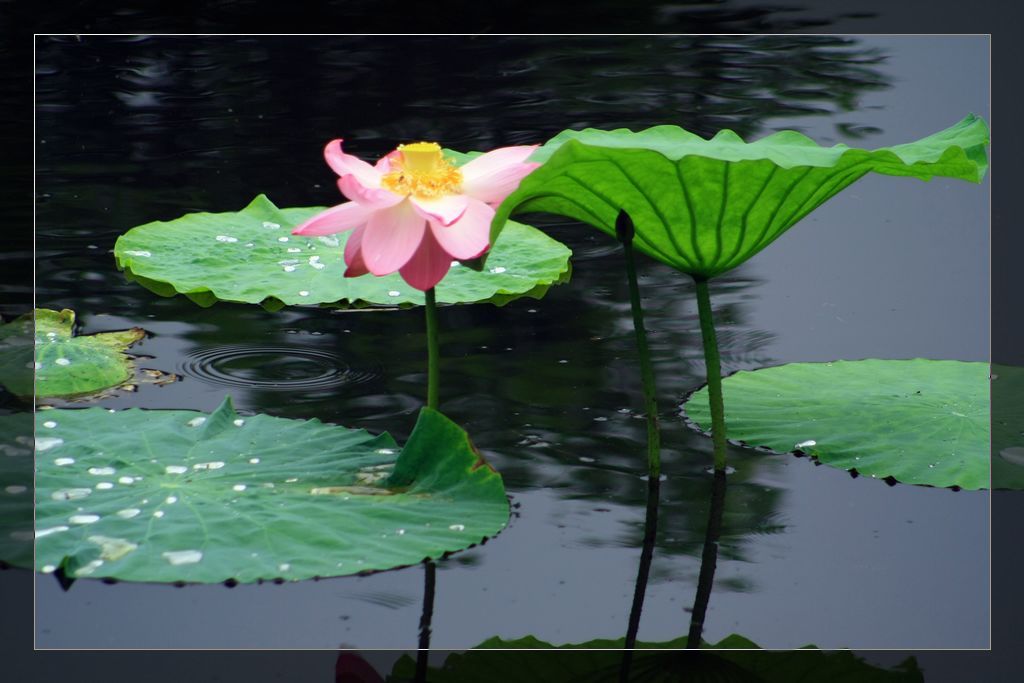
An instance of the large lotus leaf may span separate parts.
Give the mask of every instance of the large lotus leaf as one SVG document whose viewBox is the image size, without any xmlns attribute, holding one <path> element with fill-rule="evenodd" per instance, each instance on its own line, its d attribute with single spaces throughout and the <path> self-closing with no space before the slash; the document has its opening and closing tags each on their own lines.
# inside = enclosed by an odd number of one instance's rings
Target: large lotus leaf
<svg viewBox="0 0 1024 683">
<path fill-rule="evenodd" d="M 1024 489 L 1024 368 L 1006 365 L 992 365 L 992 487 L 998 489 Z"/>
<path fill-rule="evenodd" d="M 492 226 L 492 240 L 497 238 L 510 215 L 528 212 L 549 212 L 582 221 L 614 236 L 616 218 L 622 208 L 632 216 L 636 231 L 634 244 L 638 250 L 687 274 L 708 278 L 730 270 L 756 254 L 817 207 L 868 172 L 928 179 L 941 175 L 980 183 L 986 169 L 987 125 L 972 114 L 950 128 L 913 143 L 870 151 L 838 145 L 825 149 L 800 133 L 784 130 L 748 144 L 730 130 L 722 130 L 709 141 L 675 126 L 659 126 L 635 133 L 625 129 L 564 131 L 534 153 L 530 159 L 543 162 L 500 206 Z"/>
<path fill-rule="evenodd" d="M 344 575 L 409 565 L 468 547 L 499 532 L 508 521 L 509 507 L 500 476 L 484 462 L 461 429 L 435 410 L 424 408 L 405 448 L 400 451 L 391 437 L 322 423 L 258 415 L 240 418 L 227 399 L 215 412 L 87 409 L 41 411 L 37 418 L 36 567 L 46 572 L 61 566 L 69 578 L 88 576 L 158 582 L 251 582 L 277 578 L 292 580 Z"/>
<path fill-rule="evenodd" d="M 801 451 L 825 464 L 879 478 L 892 478 L 902 483 L 971 489 L 989 488 L 989 364 L 942 360 L 868 360 L 822 363 L 797 363 L 749 371 L 741 371 L 722 380 L 729 437 L 751 446 L 763 446 L 779 452 Z M 704 430 L 710 427 L 707 386 L 692 394 L 684 406 L 685 414 Z"/>
<path fill-rule="evenodd" d="M 33 396 L 32 375 L 23 369 L 35 367 L 35 395 L 40 398 L 89 394 L 122 384 L 133 376 L 134 366 L 132 359 L 124 353 L 127 348 L 144 337 L 145 333 L 141 328 L 82 336 L 73 335 L 75 313 L 67 308 L 61 311 L 37 309 L 34 314 L 34 362 L 31 348 L 3 343 L 8 339 L 22 339 L 32 332 L 33 314 L 25 315 L 0 328 L 0 381 L 13 393 L 19 396 Z"/>
<path fill-rule="evenodd" d="M 399 274 L 344 278 L 343 249 L 350 233 L 318 237 L 293 236 L 290 229 L 324 209 L 317 207 L 280 209 L 262 194 L 239 212 L 189 214 L 168 222 L 154 222 L 133 228 L 116 241 L 114 253 L 118 265 L 127 275 L 158 294 L 168 297 L 181 292 L 203 307 L 219 301 L 258 303 L 273 311 L 285 305 L 325 304 L 349 307 L 373 305 L 398 306 L 423 305 L 424 294 L 404 282 Z M 568 280 L 570 249 L 528 225 L 513 224 L 500 242 L 494 243 L 488 268 L 481 272 L 456 264 L 435 288 L 438 303 L 490 302 L 499 305 L 523 296 L 541 298 L 550 286 Z"/>
<path fill-rule="evenodd" d="M 729 682 L 788 683 L 795 681 L 852 681 L 872 683 L 910 683 L 924 681 L 915 659 L 909 658 L 892 669 L 877 668 L 850 652 L 806 651 L 812 647 L 796 652 L 758 651 L 758 645 L 735 633 L 714 644 L 705 644 L 700 651 L 681 651 L 686 645 L 687 637 L 659 643 L 638 642 L 632 660 L 630 680 L 671 683 L 679 681 L 717 683 Z M 556 646 L 529 636 L 514 640 L 488 639 L 469 652 L 450 654 L 440 667 L 428 669 L 426 681 L 433 683 L 457 683 L 493 680 L 495 671 L 502 671 L 501 680 L 508 683 L 612 683 L 618 681 L 624 640 L 595 640 L 583 643 Z M 404 655 L 394 666 L 389 682 L 413 680 L 415 661 Z"/>
</svg>

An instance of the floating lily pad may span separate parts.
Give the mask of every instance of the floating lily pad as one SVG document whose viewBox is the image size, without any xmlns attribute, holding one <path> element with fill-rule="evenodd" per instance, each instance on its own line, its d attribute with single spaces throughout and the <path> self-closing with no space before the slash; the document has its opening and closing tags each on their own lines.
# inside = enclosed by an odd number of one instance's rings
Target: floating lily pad
<svg viewBox="0 0 1024 683">
<path fill-rule="evenodd" d="M 779 452 L 801 451 L 817 458 L 821 463 L 878 478 L 890 477 L 902 483 L 971 489 L 989 488 L 989 364 L 942 360 L 868 360 L 825 363 L 797 363 L 751 371 L 741 371 L 722 380 L 729 437 L 751 446 L 763 446 Z M 704 430 L 711 426 L 706 386 L 690 396 L 684 406 L 685 414 Z"/>
<path fill-rule="evenodd" d="M 75 313 L 67 309 L 60 311 L 37 309 L 33 317 L 30 313 L 0 327 L 0 381 L 15 395 L 29 397 L 33 396 L 32 373 L 35 369 L 35 396 L 39 398 L 79 396 L 93 393 L 119 385 L 131 379 L 134 373 L 134 362 L 125 352 L 127 348 L 144 337 L 145 333 L 141 328 L 79 336 L 73 334 Z M 34 337 L 34 348 L 7 344 L 6 340 Z"/>
<path fill-rule="evenodd" d="M 635 248 L 689 275 L 710 278 L 734 268 L 756 254 L 817 207 L 868 172 L 925 179 L 942 176 L 980 182 L 987 168 L 988 128 L 982 120 L 972 114 L 950 128 L 912 143 L 870 151 L 838 145 L 826 149 L 800 133 L 784 130 L 748 144 L 730 130 L 722 130 L 709 141 L 675 126 L 659 126 L 635 133 L 625 129 L 564 131 L 535 152 L 530 160 L 542 162 L 500 206 L 492 226 L 492 240 L 496 239 L 510 215 L 528 212 L 546 212 L 577 219 L 614 237 L 616 216 L 624 208 L 635 222 Z"/>
<path fill-rule="evenodd" d="M 485 463 L 463 430 L 436 411 L 424 408 L 404 450 L 390 437 L 328 424 L 260 415 L 241 417 L 227 399 L 215 412 L 87 409 L 41 411 L 36 420 L 36 568 L 46 572 L 60 566 L 69 578 L 108 577 L 129 581 L 214 583 L 232 580 L 244 583 L 278 578 L 292 580 L 345 575 L 409 565 L 468 547 L 498 533 L 508 521 L 509 507 L 500 476 Z"/>
<path fill-rule="evenodd" d="M 852 681 L 872 683 L 913 683 L 925 680 L 914 658 L 908 658 L 893 668 L 876 667 L 850 652 L 822 652 L 809 645 L 797 652 L 759 651 L 759 646 L 745 637 L 733 634 L 714 644 L 704 644 L 700 651 L 685 651 L 687 637 L 659 643 L 637 642 L 631 665 L 631 680 L 653 683 L 675 683 L 682 680 L 694 683 L 720 683 L 726 681 L 769 683 L 791 683 L 795 681 Z M 558 646 L 528 636 L 513 640 L 490 638 L 468 652 L 450 654 L 440 667 L 429 668 L 425 680 L 432 683 L 457 683 L 493 680 L 495 671 L 502 672 L 501 681 L 511 683 L 559 683 L 574 681 L 593 683 L 617 683 L 623 654 L 624 640 L 595 640 L 583 643 Z M 406 654 L 396 662 L 388 681 L 410 681 L 415 673 L 415 660 Z"/>
<path fill-rule="evenodd" d="M 325 208 L 319 207 L 280 209 L 262 194 L 239 212 L 189 214 L 169 222 L 153 222 L 132 229 L 117 240 L 114 251 L 117 264 L 127 275 L 161 296 L 184 294 L 203 307 L 219 301 L 257 303 L 272 311 L 287 305 L 323 304 L 342 307 L 423 305 L 424 294 L 407 284 L 397 273 L 381 277 L 370 275 L 345 279 L 343 251 L 349 232 L 319 237 L 291 236 L 291 229 Z M 488 267 L 481 272 L 456 264 L 435 289 L 438 303 L 469 303 L 488 302 L 500 305 L 521 297 L 541 298 L 550 286 L 569 280 L 571 250 L 528 225 L 511 224 L 507 235 L 493 245 Z"/>
<path fill-rule="evenodd" d="M 1024 489 L 1024 368 L 1016 366 L 1002 365 L 992 365 L 992 487 L 996 489 Z"/>
</svg>

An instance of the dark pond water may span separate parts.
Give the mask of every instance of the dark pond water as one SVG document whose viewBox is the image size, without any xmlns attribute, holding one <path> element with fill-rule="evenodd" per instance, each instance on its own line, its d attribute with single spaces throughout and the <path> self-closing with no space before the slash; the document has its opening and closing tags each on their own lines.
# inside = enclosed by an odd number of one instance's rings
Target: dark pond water
<svg viewBox="0 0 1024 683">
<path fill-rule="evenodd" d="M 340 313 L 297 307 L 272 314 L 256 307 L 222 304 L 203 310 L 184 298 L 161 299 L 118 274 L 110 251 L 118 235 L 138 224 L 198 210 L 235 211 L 261 191 L 281 206 L 337 203 L 332 175 L 319 154 L 325 140 L 345 136 L 349 151 L 374 159 L 401 141 L 424 138 L 465 150 L 543 141 L 565 127 L 641 128 L 670 121 L 707 136 L 726 126 L 750 138 L 791 127 L 823 142 L 875 147 L 914 140 L 988 108 L 988 46 L 985 37 L 786 37 L 457 38 L 73 37 L 40 39 L 37 68 L 37 305 L 77 310 L 83 333 L 143 326 L 151 335 L 136 347 L 146 366 L 180 374 L 183 381 L 103 400 L 102 406 L 213 410 L 227 394 L 242 411 L 324 420 L 407 437 L 425 392 L 422 311 Z M 490 636 L 534 636 L 555 644 L 624 636 L 640 550 L 646 491 L 642 403 L 622 261 L 614 242 L 577 224 L 547 221 L 541 224 L 575 251 L 573 282 L 553 289 L 543 300 L 442 309 L 442 409 L 465 428 L 503 476 L 518 512 L 501 536 L 438 564 L 432 646 L 467 648 Z M 734 631 L 768 647 L 983 648 L 989 644 L 989 494 L 886 484 L 794 458 L 733 449 L 721 553 L 704 636 L 713 642 Z M 739 270 L 711 284 L 726 372 L 794 361 L 924 357 L 982 361 L 988 358 L 988 187 L 869 176 L 835 198 Z M 172 587 L 79 581 L 66 593 L 47 575 L 36 581 L 38 648 L 407 648 L 416 646 L 425 572 L 416 567 L 373 575 L 285 585 Z M 704 369 L 691 281 L 646 258 L 639 267 L 658 377 L 664 448 L 663 513 L 639 637 L 650 642 L 685 636 L 696 583 L 710 484 L 711 441 L 686 428 L 677 414 L 682 396 L 702 383 Z"/>
</svg>

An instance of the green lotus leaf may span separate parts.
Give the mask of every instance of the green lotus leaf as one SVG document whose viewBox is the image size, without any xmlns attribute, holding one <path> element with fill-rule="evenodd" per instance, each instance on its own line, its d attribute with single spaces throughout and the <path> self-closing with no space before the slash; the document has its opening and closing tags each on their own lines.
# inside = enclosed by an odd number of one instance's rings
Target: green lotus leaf
<svg viewBox="0 0 1024 683">
<path fill-rule="evenodd" d="M 443 153 L 447 160 L 457 166 L 461 166 L 477 157 L 481 156 L 484 153 L 479 151 L 461 152 L 444 148 Z"/>
<path fill-rule="evenodd" d="M 134 377 L 134 362 L 125 352 L 127 348 L 144 337 L 142 328 L 80 336 L 73 335 L 75 313 L 67 308 L 61 311 L 37 309 L 34 314 L 28 314 L 0 327 L 0 381 L 16 396 L 31 397 L 33 393 L 31 368 L 35 368 L 35 396 L 39 398 L 82 396 L 120 385 Z M 33 339 L 35 345 L 14 344 L 13 340 Z"/>
<path fill-rule="evenodd" d="M 913 683 L 925 680 L 913 657 L 890 669 L 875 667 L 849 651 L 822 652 L 809 645 L 797 652 L 757 651 L 760 647 L 745 637 L 733 634 L 714 644 L 704 644 L 700 651 L 681 651 L 686 645 L 687 637 L 659 643 L 637 642 L 632 661 L 630 679 L 653 683 L 747 681 L 762 683 L 791 683 L 795 681 L 853 681 L 871 683 Z M 555 646 L 531 636 L 513 640 L 490 638 L 468 652 L 450 654 L 440 667 L 428 668 L 425 680 L 431 683 L 458 683 L 493 680 L 495 671 L 501 671 L 501 681 L 509 683 L 562 683 L 566 682 L 613 683 L 619 681 L 624 639 L 600 639 L 578 644 Z M 415 672 L 415 660 L 406 654 L 396 662 L 388 682 L 411 681 Z"/>
<path fill-rule="evenodd" d="M 318 237 L 291 236 L 292 228 L 325 209 L 320 207 L 278 209 L 265 195 L 260 195 L 240 212 L 188 214 L 172 221 L 154 222 L 133 228 L 116 241 L 114 253 L 117 264 L 128 276 L 163 297 L 183 293 L 202 307 L 221 301 L 261 304 L 270 311 L 288 305 L 320 304 L 343 307 L 423 305 L 425 294 L 404 282 L 399 274 L 344 278 L 343 248 L 350 233 Z M 490 303 L 501 305 L 520 297 L 541 298 L 551 285 L 568 281 L 570 249 L 528 225 L 513 224 L 502 241 L 494 243 L 488 268 L 481 272 L 456 264 L 435 289 L 438 303 Z"/>
<path fill-rule="evenodd" d="M 1001 365 L 992 365 L 992 489 L 1024 489 L 1024 367 Z"/>
<path fill-rule="evenodd" d="M 508 521 L 509 507 L 500 476 L 484 462 L 462 430 L 437 411 L 424 408 L 404 450 L 390 437 L 318 422 L 259 415 L 240 417 L 227 399 L 213 414 L 176 410 L 49 410 L 38 413 L 36 429 L 36 567 L 44 573 L 61 567 L 68 578 L 109 577 L 128 581 L 213 583 L 227 581 L 294 580 L 345 575 L 410 565 L 468 547 L 498 533 Z"/>
<path fill-rule="evenodd" d="M 796 363 L 750 371 L 740 371 L 722 380 L 729 438 L 781 452 L 799 451 L 815 457 L 821 463 L 872 477 L 894 479 L 902 483 L 969 489 L 989 488 L 989 364 L 942 360 L 867 360 L 824 363 Z M 684 405 L 684 413 L 705 431 L 710 425 L 707 386 L 692 394 Z"/>
<path fill-rule="evenodd" d="M 616 218 L 622 208 L 632 216 L 636 231 L 634 245 L 638 250 L 681 271 L 699 277 L 710 278 L 730 270 L 752 257 L 817 207 L 868 172 L 926 179 L 941 175 L 980 183 L 985 173 L 988 130 L 983 120 L 972 114 L 950 128 L 912 143 L 869 151 L 838 145 L 824 149 L 800 133 L 785 130 L 747 144 L 731 130 L 722 130 L 709 141 L 675 126 L 659 126 L 636 133 L 625 129 L 564 131 L 535 152 L 530 160 L 543 162 L 501 205 L 492 224 L 492 242 L 497 238 L 511 215 L 529 212 L 547 212 L 583 221 L 614 237 Z"/>
</svg>

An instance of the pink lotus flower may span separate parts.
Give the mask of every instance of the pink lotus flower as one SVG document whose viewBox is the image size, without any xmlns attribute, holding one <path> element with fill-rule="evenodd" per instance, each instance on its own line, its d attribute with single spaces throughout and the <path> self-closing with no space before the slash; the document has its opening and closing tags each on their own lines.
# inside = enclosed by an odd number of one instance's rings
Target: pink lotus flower
<svg viewBox="0 0 1024 683">
<path fill-rule="evenodd" d="M 432 288 L 444 277 L 453 261 L 477 258 L 488 250 L 490 226 L 496 207 L 538 164 L 525 161 L 538 146 L 516 146 L 497 149 L 482 155 L 457 168 L 444 158 L 438 143 L 421 142 L 400 146 L 373 165 L 342 152 L 341 139 L 330 142 L 325 149 L 325 160 L 339 176 L 338 188 L 350 201 L 326 210 L 293 229 L 295 235 L 322 235 L 354 230 L 345 245 L 346 278 L 370 273 L 380 276 L 398 271 L 406 282 L 423 292 Z"/>
</svg>

